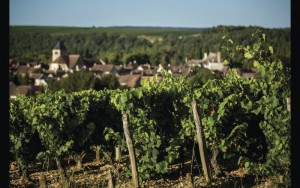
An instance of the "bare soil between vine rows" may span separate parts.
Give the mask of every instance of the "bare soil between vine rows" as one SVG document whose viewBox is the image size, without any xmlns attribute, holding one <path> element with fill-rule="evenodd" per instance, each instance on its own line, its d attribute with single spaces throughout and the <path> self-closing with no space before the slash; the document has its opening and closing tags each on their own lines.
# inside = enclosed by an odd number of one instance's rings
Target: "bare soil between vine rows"
<svg viewBox="0 0 300 188">
<path fill-rule="evenodd" d="M 219 187 L 223 188 L 240 187 L 252 187 L 256 188 L 269 187 L 273 187 L 275 182 L 272 178 L 262 179 L 246 173 L 244 168 L 234 169 L 222 169 L 222 175 L 219 177 L 214 177 L 210 183 L 206 183 L 200 168 L 195 165 L 192 170 L 193 183 L 194 187 Z M 113 170 L 112 165 L 107 162 L 87 162 L 83 162 L 83 168 L 79 170 L 73 165 L 66 168 L 66 171 L 72 187 L 108 187 L 108 173 Z M 56 188 L 61 187 L 59 184 L 59 171 L 56 169 L 41 170 L 41 164 L 37 164 L 33 167 L 29 169 L 30 182 L 24 182 L 21 177 L 17 167 L 11 161 L 10 168 L 10 183 L 9 187 L 24 187 L 28 188 L 35 187 L 39 187 L 39 177 L 42 173 L 46 178 L 48 188 Z M 188 188 L 186 174 L 191 172 L 191 160 L 184 163 L 185 168 L 183 170 L 179 168 L 180 164 L 171 165 L 168 173 L 164 175 L 158 176 L 149 180 L 145 180 L 140 183 L 142 188 Z M 119 168 L 119 173 L 112 173 L 115 181 L 115 187 L 120 188 L 130 188 L 131 184 L 130 177 L 125 177 L 125 173 L 129 170 L 124 163 L 114 163 L 115 167 Z"/>
</svg>

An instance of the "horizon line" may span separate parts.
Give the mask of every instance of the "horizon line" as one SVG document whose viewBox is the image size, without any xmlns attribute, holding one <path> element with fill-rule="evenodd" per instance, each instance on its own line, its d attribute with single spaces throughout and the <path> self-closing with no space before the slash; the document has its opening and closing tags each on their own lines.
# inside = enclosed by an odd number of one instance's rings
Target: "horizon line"
<svg viewBox="0 0 300 188">
<path fill-rule="evenodd" d="M 205 27 L 199 27 L 181 26 L 154 26 L 148 25 L 150 26 L 132 25 L 119 25 L 103 26 L 99 26 L 91 25 L 93 26 L 88 26 L 62 25 L 21 25 L 16 24 L 16 25 L 9 24 L 9 27 L 19 26 L 44 27 L 67 27 L 86 28 L 116 28 L 121 27 L 126 28 L 172 28 L 177 29 L 175 28 L 181 29 L 179 28 L 186 29 L 201 29 L 214 28 L 222 26 L 227 27 L 257 27 L 267 29 L 289 29 L 292 27 L 265 27 L 257 25 L 221 25 L 223 24 L 213 26 Z"/>
</svg>

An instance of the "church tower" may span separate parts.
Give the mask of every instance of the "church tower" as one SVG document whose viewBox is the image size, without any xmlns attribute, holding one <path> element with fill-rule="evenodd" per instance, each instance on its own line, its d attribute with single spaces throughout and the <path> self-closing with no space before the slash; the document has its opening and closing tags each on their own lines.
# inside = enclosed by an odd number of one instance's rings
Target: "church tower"
<svg viewBox="0 0 300 188">
<path fill-rule="evenodd" d="M 59 40 L 54 48 L 53 47 L 52 54 L 52 62 L 54 62 L 58 57 L 63 56 L 68 56 L 68 54 L 65 46 L 63 42 Z"/>
</svg>

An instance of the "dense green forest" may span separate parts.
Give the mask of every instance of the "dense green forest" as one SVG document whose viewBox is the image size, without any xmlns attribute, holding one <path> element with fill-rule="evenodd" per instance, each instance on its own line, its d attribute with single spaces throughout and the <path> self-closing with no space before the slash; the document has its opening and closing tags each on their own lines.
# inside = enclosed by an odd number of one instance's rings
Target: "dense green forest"
<svg viewBox="0 0 300 188">
<path fill-rule="evenodd" d="M 268 36 L 268 43 L 276 49 L 273 56 L 282 60 L 285 65 L 290 66 L 290 48 L 291 44 L 290 33 L 290 28 L 276 29 L 269 29 L 251 26 L 250 27 L 236 26 L 220 26 L 209 28 L 167 28 L 145 27 L 117 27 L 99 28 L 93 27 L 89 28 L 67 27 L 31 26 L 10 26 L 9 53 L 10 58 L 20 61 L 35 61 L 39 63 L 51 63 L 52 49 L 58 40 L 63 40 L 70 54 L 79 54 L 85 58 L 100 58 L 106 62 L 113 64 L 120 64 L 127 63 L 135 59 L 139 63 L 150 63 L 151 65 L 166 64 L 180 64 L 184 62 L 185 58 L 192 59 L 197 59 L 202 58 L 204 52 L 222 51 L 222 57 L 228 59 L 228 53 L 224 52 L 221 46 L 226 45 L 221 42 L 221 38 L 226 34 L 236 43 L 243 45 L 245 47 L 252 42 L 251 36 L 258 28 Z M 236 56 L 230 60 L 238 66 L 242 66 L 243 56 Z"/>
</svg>

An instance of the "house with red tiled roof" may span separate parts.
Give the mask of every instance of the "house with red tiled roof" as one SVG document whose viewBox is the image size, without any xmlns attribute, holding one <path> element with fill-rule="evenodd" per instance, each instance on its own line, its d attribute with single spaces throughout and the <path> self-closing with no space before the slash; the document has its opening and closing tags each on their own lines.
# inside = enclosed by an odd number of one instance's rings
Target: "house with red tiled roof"
<svg viewBox="0 0 300 188">
<path fill-rule="evenodd" d="M 62 70 L 66 72 L 70 70 L 74 70 L 79 71 L 84 65 L 84 63 L 81 57 L 77 54 L 73 54 L 69 55 L 65 46 L 63 42 L 62 41 L 58 41 L 55 47 L 53 48 L 52 53 L 52 63 L 50 63 L 49 70 L 57 71 L 58 70 Z"/>
<path fill-rule="evenodd" d="M 106 65 L 98 64 L 94 64 L 94 65 L 91 69 L 91 71 L 95 73 L 96 74 L 114 74 L 114 75 L 118 74 L 118 70 L 117 69 L 114 65 L 110 64 Z"/>
<path fill-rule="evenodd" d="M 17 72 L 19 74 L 22 76 L 25 76 L 27 72 L 28 74 L 30 69 L 29 64 L 28 66 L 26 65 L 22 65 L 18 67 Z"/>
<path fill-rule="evenodd" d="M 95 74 L 101 74 L 104 72 L 101 70 L 101 66 L 99 64 L 95 64 L 90 68 L 90 72 L 91 71 Z"/>
<path fill-rule="evenodd" d="M 140 85 L 141 77 L 140 75 L 121 75 L 123 76 L 118 76 L 118 80 L 120 84 L 121 87 L 124 88 L 134 88 L 139 86 Z"/>
<path fill-rule="evenodd" d="M 138 74 L 146 76 L 153 76 L 156 72 L 154 68 L 150 66 L 152 65 L 149 64 L 141 64 L 143 65 L 139 65 L 136 69 L 134 69 L 132 73 L 134 74 Z"/>
<path fill-rule="evenodd" d="M 110 64 L 106 65 L 100 65 L 100 68 L 104 74 L 117 74 L 117 70 L 114 65 Z"/>
</svg>

